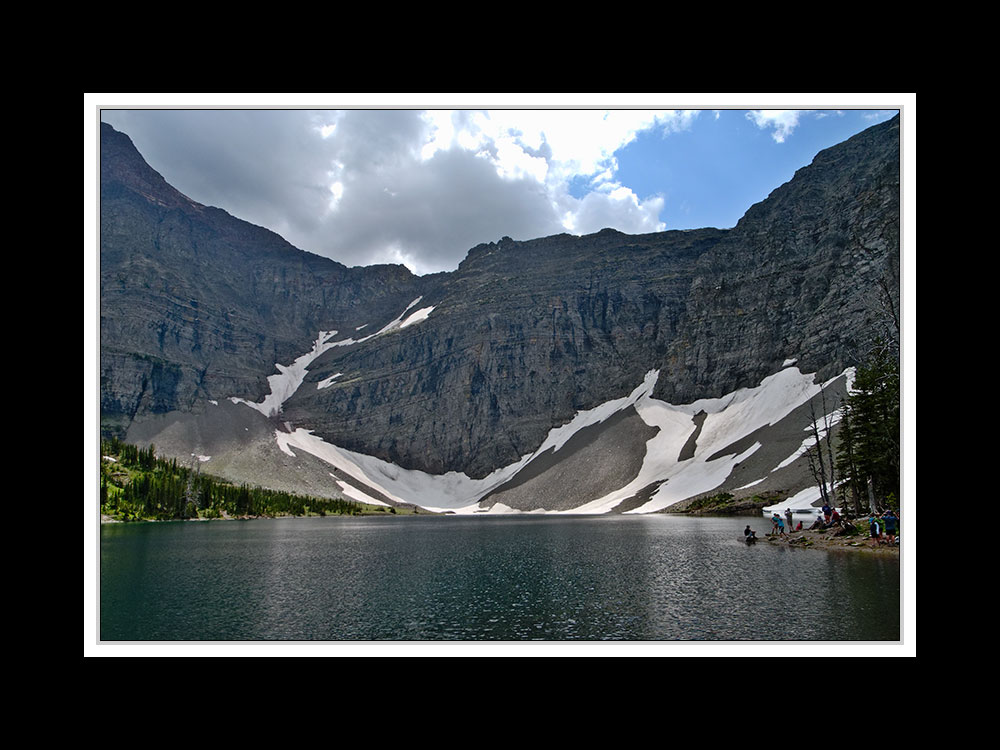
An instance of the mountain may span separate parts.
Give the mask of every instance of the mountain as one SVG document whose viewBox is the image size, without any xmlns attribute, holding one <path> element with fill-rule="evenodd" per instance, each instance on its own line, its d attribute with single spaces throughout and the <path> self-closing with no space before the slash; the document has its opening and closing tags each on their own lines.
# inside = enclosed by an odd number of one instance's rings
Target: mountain
<svg viewBox="0 0 1000 750">
<path fill-rule="evenodd" d="M 878 314 L 880 284 L 887 279 L 898 300 L 899 226 L 899 117 L 822 152 L 763 201 L 751 207 L 736 227 L 628 235 L 609 229 L 587 236 L 558 235 L 527 241 L 503 239 L 473 247 L 456 271 L 419 277 L 400 266 L 348 267 L 294 248 L 276 234 L 195 202 L 173 189 L 142 159 L 127 136 L 101 125 L 101 430 L 188 460 L 200 455 L 206 470 L 227 478 L 329 496 L 340 494 L 443 510 L 524 509 L 649 512 L 709 491 L 797 493 L 814 483 L 799 454 L 814 412 L 831 413 Z"/>
<path fill-rule="evenodd" d="M 421 281 L 400 265 L 350 269 L 331 260 L 295 249 L 275 233 L 234 218 L 220 209 L 199 205 L 174 189 L 142 159 L 129 138 L 105 124 L 101 124 L 100 257 L 101 414 L 103 431 L 123 433 L 136 416 L 189 409 L 200 400 L 227 395 L 254 397 L 267 392 L 266 378 L 276 363 L 298 355 L 317 330 L 332 324 L 347 325 L 382 307 L 394 309 L 419 291 Z"/>
</svg>

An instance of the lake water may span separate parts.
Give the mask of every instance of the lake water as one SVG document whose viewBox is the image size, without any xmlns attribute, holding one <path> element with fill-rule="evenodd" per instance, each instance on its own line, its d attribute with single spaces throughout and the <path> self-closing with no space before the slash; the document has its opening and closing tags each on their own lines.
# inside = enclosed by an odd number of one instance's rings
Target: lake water
<svg viewBox="0 0 1000 750">
<path fill-rule="evenodd" d="M 101 525 L 100 534 L 100 637 L 102 641 L 563 641 L 898 641 L 900 637 L 900 566 L 898 558 L 742 543 L 742 530 L 748 522 L 762 537 L 771 524 L 762 518 L 697 518 L 662 515 L 599 517 L 518 515 L 499 517 L 345 517 Z"/>
</svg>

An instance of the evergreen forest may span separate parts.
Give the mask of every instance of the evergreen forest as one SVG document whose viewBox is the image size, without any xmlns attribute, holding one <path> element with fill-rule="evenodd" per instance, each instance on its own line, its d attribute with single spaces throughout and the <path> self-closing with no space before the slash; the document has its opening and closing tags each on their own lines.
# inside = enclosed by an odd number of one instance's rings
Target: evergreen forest
<svg viewBox="0 0 1000 750">
<path fill-rule="evenodd" d="M 102 514 L 121 521 L 204 519 L 231 517 L 270 517 L 286 515 L 355 515 L 362 512 L 363 505 L 351 500 L 313 497 L 241 484 L 236 485 L 178 464 L 176 459 L 156 458 L 154 446 L 142 448 L 112 438 L 101 442 L 100 504 Z"/>
</svg>

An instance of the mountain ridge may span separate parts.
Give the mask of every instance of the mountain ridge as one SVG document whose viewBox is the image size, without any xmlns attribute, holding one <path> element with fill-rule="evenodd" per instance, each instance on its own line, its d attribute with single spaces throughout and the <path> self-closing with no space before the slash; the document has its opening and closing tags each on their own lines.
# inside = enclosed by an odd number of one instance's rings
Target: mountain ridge
<svg viewBox="0 0 1000 750">
<path fill-rule="evenodd" d="M 206 414 L 206 402 L 232 398 L 262 404 L 270 390 L 268 378 L 297 360 L 327 331 L 329 346 L 315 358 L 272 422 L 306 429 L 324 442 L 401 467 L 441 475 L 456 471 L 480 480 L 531 455 L 552 431 L 581 413 L 630 394 L 651 368 L 660 372 L 650 397 L 677 405 L 755 387 L 793 361 L 825 381 L 855 365 L 859 337 L 872 315 L 877 282 L 898 273 L 899 169 L 898 117 L 823 152 L 746 213 L 735 227 L 628 235 L 614 230 L 516 241 L 506 237 L 472 247 L 455 271 L 419 277 L 398 266 L 349 267 L 298 250 L 271 232 L 196 203 L 174 190 L 109 126 L 102 125 L 101 284 L 101 399 L 103 432 L 152 436 L 167 415 Z M 401 315 L 408 306 L 425 311 L 415 324 L 367 337 Z"/>
</svg>

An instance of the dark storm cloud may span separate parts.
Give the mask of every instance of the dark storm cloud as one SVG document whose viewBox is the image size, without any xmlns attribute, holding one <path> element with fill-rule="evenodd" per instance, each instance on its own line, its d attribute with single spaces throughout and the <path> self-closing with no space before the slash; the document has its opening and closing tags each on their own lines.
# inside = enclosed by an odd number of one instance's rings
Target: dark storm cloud
<svg viewBox="0 0 1000 750">
<path fill-rule="evenodd" d="M 505 235 L 519 235 L 524 238 L 557 232 L 561 229 L 551 205 L 537 184 L 526 179 L 506 180 L 499 177 L 492 163 L 467 151 L 450 150 L 438 152 L 425 161 L 397 153 L 392 164 L 388 165 L 387 151 L 377 152 L 368 163 L 354 162 L 351 170 L 345 170 L 343 196 L 325 223 L 338 234 L 330 240 L 339 255 L 361 264 L 367 258 L 392 259 L 387 253 L 397 252 L 423 268 L 453 268 L 471 247 L 481 242 L 495 240 Z"/>
<path fill-rule="evenodd" d="M 439 151 L 425 161 L 420 152 L 430 135 L 430 124 L 415 110 L 300 111 L 296 110 L 108 110 L 102 118 L 131 137 L 144 157 L 173 185 L 196 201 L 223 208 L 235 216 L 273 229 L 298 247 L 353 265 L 404 261 L 419 272 L 454 268 L 471 246 L 507 235 L 525 238 L 562 231 L 551 204 L 537 184 L 528 179 L 502 179 L 489 161 L 465 150 Z M 339 183 L 339 201 L 330 187 Z"/>
<path fill-rule="evenodd" d="M 130 136 L 145 159 L 175 187 L 196 201 L 225 209 L 237 217 L 268 227 L 282 234 L 289 232 L 303 238 L 316 231 L 329 195 L 326 185 L 327 161 L 322 152 L 324 143 L 313 128 L 313 115 L 309 112 L 281 110 L 125 110 L 102 112 L 102 119 Z"/>
<path fill-rule="evenodd" d="M 611 190 L 581 200 L 570 197 L 555 169 L 551 144 L 535 132 L 523 137 L 516 126 L 502 125 L 473 111 L 434 112 L 434 119 L 417 110 L 162 110 L 104 110 L 101 118 L 131 137 L 147 161 L 179 190 L 198 202 L 222 208 L 237 217 L 270 228 L 299 248 L 352 265 L 392 262 L 405 264 L 418 273 L 454 269 L 472 246 L 506 236 L 528 239 L 566 231 L 566 225 L 581 233 L 609 226 L 638 231 L 654 229 L 656 204 L 640 205 L 629 193 L 623 199 Z M 546 124 L 554 128 L 556 115 L 548 114 Z M 574 121 L 569 130 L 581 130 Z"/>
</svg>

